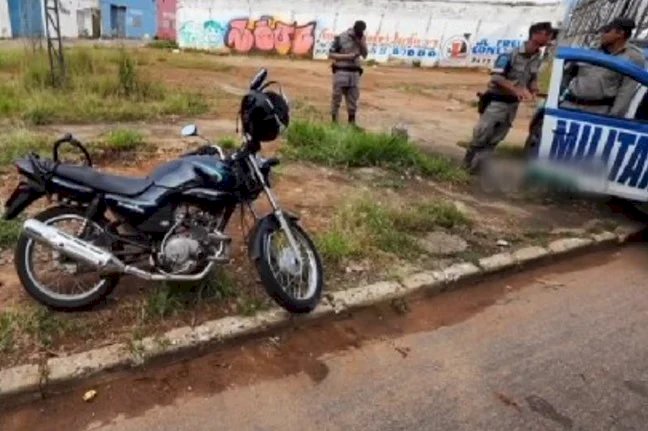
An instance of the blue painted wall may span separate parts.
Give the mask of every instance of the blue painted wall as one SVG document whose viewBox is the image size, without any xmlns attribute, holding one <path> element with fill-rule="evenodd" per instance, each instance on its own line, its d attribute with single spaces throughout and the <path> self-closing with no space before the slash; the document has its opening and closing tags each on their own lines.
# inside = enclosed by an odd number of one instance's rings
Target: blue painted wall
<svg viewBox="0 0 648 431">
<path fill-rule="evenodd" d="M 41 36 L 44 34 L 43 23 L 43 7 L 42 0 L 9 0 L 8 2 L 10 19 L 13 37 L 22 37 Z"/>
<path fill-rule="evenodd" d="M 122 13 L 120 8 L 125 7 L 125 17 L 124 36 L 127 38 L 142 38 L 147 34 L 151 39 L 156 35 L 157 29 L 157 11 L 156 0 L 101 0 L 102 37 L 119 37 L 116 33 L 119 17 Z"/>
</svg>

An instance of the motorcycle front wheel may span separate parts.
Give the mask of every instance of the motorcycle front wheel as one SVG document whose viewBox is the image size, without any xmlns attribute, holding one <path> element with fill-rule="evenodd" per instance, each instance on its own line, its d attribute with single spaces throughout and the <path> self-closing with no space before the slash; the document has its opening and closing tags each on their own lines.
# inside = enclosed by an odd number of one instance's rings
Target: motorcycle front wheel
<svg viewBox="0 0 648 431">
<path fill-rule="evenodd" d="M 323 288 L 323 272 L 321 260 L 314 244 L 307 234 L 300 226 L 293 222 L 289 222 L 290 231 L 297 242 L 301 257 L 301 265 L 295 254 L 283 229 L 277 224 L 275 228 L 265 231 L 261 239 L 261 254 L 257 262 L 257 269 L 266 290 L 270 297 L 282 307 L 292 313 L 307 313 L 315 309 L 320 300 Z"/>
</svg>

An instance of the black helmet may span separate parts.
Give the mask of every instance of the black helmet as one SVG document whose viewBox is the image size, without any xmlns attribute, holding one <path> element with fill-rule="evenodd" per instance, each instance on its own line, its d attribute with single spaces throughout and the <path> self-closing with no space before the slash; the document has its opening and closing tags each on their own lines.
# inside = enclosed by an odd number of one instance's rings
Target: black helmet
<svg viewBox="0 0 648 431">
<path fill-rule="evenodd" d="M 289 107 L 286 99 L 282 93 L 266 90 L 267 85 L 257 90 L 252 90 L 242 98 L 240 110 L 240 115 L 244 133 L 248 135 L 254 142 L 267 142 L 276 139 L 279 135 L 289 124 Z"/>
</svg>

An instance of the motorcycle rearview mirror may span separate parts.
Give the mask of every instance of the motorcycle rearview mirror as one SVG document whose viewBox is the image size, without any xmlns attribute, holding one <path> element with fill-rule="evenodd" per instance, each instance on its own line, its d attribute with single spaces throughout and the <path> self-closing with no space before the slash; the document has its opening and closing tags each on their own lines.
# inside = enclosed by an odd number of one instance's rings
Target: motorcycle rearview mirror
<svg viewBox="0 0 648 431">
<path fill-rule="evenodd" d="M 182 127 L 181 134 L 183 137 L 187 137 L 198 136 L 198 129 L 196 125 L 192 124 Z"/>
<path fill-rule="evenodd" d="M 266 79 L 268 74 L 268 71 L 264 68 L 262 68 L 254 77 L 250 83 L 250 88 L 251 90 L 255 90 L 259 89 Z"/>
</svg>

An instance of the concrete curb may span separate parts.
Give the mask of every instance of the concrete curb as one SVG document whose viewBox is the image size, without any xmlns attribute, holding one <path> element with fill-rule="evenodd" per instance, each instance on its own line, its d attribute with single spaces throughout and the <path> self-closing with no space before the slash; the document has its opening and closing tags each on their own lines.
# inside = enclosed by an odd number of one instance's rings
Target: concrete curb
<svg viewBox="0 0 648 431">
<path fill-rule="evenodd" d="M 305 316 L 293 316 L 278 308 L 265 311 L 250 317 L 233 316 L 207 322 L 199 326 L 175 328 L 159 336 L 147 337 L 130 344 L 120 343 L 76 354 L 48 359 L 46 363 L 21 365 L 11 368 L 0 370 L 0 398 L 23 396 L 45 390 L 50 387 L 83 379 L 105 372 L 139 366 L 156 358 L 247 335 L 258 333 L 287 324 L 292 320 L 321 318 L 359 307 L 364 307 L 389 300 L 404 297 L 421 290 L 435 293 L 455 287 L 459 282 L 480 275 L 490 274 L 530 264 L 549 257 L 563 255 L 607 244 L 621 244 L 643 229 L 639 226 L 634 226 L 615 232 L 603 232 L 586 237 L 566 238 L 551 242 L 547 247 L 532 246 L 479 259 L 478 265 L 466 262 L 452 265 L 440 271 L 426 271 L 413 274 L 400 281 L 386 281 L 327 294 L 315 311 Z"/>
</svg>

